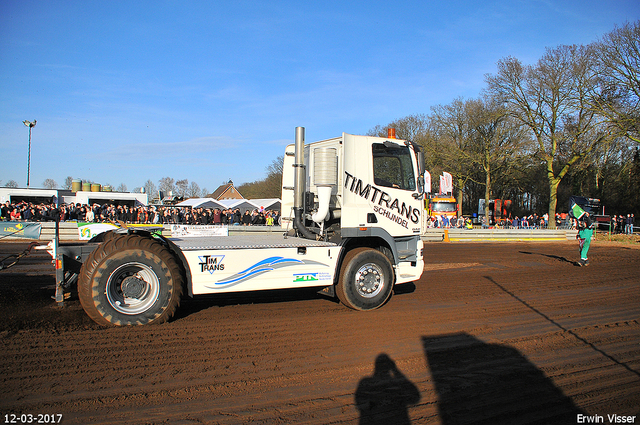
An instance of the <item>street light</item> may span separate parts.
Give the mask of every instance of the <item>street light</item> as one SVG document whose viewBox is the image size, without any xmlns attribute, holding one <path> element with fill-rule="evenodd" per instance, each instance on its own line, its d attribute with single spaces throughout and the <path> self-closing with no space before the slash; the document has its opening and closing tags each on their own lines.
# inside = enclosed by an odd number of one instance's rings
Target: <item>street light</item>
<svg viewBox="0 0 640 425">
<path fill-rule="evenodd" d="M 29 120 L 24 120 L 23 123 L 25 126 L 29 127 L 29 134 L 28 155 L 28 160 L 27 181 L 27 187 L 29 187 L 30 166 L 30 154 L 31 134 L 31 129 L 36 125 L 37 121 L 35 119 L 33 122 L 27 121 Z"/>
</svg>

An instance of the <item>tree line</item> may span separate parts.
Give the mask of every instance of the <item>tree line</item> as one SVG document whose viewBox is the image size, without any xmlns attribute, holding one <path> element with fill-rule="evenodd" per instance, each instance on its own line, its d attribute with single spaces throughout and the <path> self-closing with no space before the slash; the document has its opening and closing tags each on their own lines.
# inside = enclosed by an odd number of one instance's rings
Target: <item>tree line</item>
<svg viewBox="0 0 640 425">
<path fill-rule="evenodd" d="M 186 179 L 176 180 L 170 177 L 164 177 L 159 180 L 157 186 L 153 181 L 149 179 L 145 182 L 144 186 L 134 188 L 132 192 L 139 192 L 143 191 L 149 195 L 149 199 L 156 199 L 160 195 L 186 198 L 199 197 L 204 197 L 209 193 L 206 188 L 200 188 L 198 184 L 194 181 L 190 182 Z M 41 186 L 46 189 L 56 189 L 60 186 L 54 179 L 45 179 Z M 103 185 L 111 187 L 114 192 L 128 192 L 127 184 L 121 183 L 117 188 L 109 184 Z M 68 176 L 65 180 L 62 188 L 68 190 L 72 189 L 73 177 Z M 18 184 L 13 180 L 9 180 L 4 187 L 10 187 L 17 188 Z M 82 179 L 84 183 L 94 184 L 93 180 Z"/>
<path fill-rule="evenodd" d="M 545 53 L 534 65 L 527 65 L 513 57 L 502 58 L 497 64 L 497 72 L 485 76 L 486 86 L 477 99 L 455 99 L 450 104 L 433 106 L 429 114 L 418 114 L 400 118 L 384 126 L 378 125 L 369 131 L 369 135 L 386 136 L 388 128 L 395 128 L 398 138 L 416 141 L 424 147 L 428 171 L 437 177 L 443 170 L 452 174 L 460 211 L 466 214 L 476 212 L 479 199 L 509 199 L 513 201 L 514 214 L 547 213 L 553 218 L 557 211 L 567 211 L 569 196 L 576 195 L 599 198 L 611 214 L 640 212 L 640 21 L 616 29 L 590 45 L 564 45 L 546 49 Z"/>
<path fill-rule="evenodd" d="M 640 213 L 640 21 L 618 27 L 590 45 L 563 45 L 546 49 L 545 54 L 534 64 L 528 65 L 513 57 L 506 57 L 497 62 L 497 73 L 485 75 L 486 86 L 477 99 L 455 98 L 451 103 L 430 108 L 430 112 L 410 115 L 373 128 L 366 135 L 386 137 L 388 128 L 395 128 L 398 138 L 417 142 L 424 148 L 427 168 L 432 176 L 432 192 L 438 192 L 438 176 L 443 170 L 451 173 L 454 179 L 454 188 L 460 211 L 467 215 L 477 212 L 479 199 L 507 199 L 512 201 L 512 215 L 545 214 L 554 217 L 557 212 L 567 212 L 569 198 L 573 195 L 600 198 L 607 214 Z M 279 196 L 282 172 L 282 156 L 270 166 L 266 179 L 241 186 L 241 192 L 271 193 L 268 197 Z"/>
</svg>

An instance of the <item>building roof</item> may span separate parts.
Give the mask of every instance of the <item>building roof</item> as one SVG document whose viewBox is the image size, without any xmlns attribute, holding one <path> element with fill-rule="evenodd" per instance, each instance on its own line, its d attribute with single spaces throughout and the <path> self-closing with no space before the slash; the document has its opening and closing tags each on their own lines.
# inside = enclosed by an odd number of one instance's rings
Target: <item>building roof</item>
<svg viewBox="0 0 640 425">
<path fill-rule="evenodd" d="M 244 198 L 237 189 L 233 186 L 233 182 L 229 180 L 229 183 L 220 186 L 211 194 L 206 197 L 212 198 L 217 200 L 228 199 L 244 199 Z"/>
</svg>

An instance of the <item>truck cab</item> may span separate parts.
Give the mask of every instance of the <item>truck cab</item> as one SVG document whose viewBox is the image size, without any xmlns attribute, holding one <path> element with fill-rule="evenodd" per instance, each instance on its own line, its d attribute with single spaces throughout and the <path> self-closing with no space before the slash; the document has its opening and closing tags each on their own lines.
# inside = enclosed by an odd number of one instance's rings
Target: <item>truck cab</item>
<svg viewBox="0 0 640 425">
<path fill-rule="evenodd" d="M 422 272 L 421 214 L 424 195 L 424 168 L 421 148 L 414 143 L 397 139 L 391 135 L 386 138 L 354 135 L 343 133 L 341 137 L 325 140 L 304 145 L 304 157 L 299 159 L 302 166 L 295 164 L 295 144 L 286 147 L 283 171 L 282 212 L 283 226 L 293 226 L 296 222 L 296 208 L 301 209 L 296 231 L 299 236 L 334 242 L 349 249 L 359 246 L 375 247 L 386 254 L 396 269 L 404 271 L 398 274 L 396 284 L 416 280 Z M 296 206 L 294 186 L 302 190 L 301 186 L 305 186 L 302 205 Z M 296 185 L 295 173 L 301 168 L 305 169 L 303 185 Z"/>
<path fill-rule="evenodd" d="M 449 194 L 444 195 L 440 194 L 438 195 L 434 195 L 427 200 L 427 210 L 429 215 L 434 217 L 447 216 L 452 223 L 458 216 L 458 205 L 455 197 Z"/>
</svg>

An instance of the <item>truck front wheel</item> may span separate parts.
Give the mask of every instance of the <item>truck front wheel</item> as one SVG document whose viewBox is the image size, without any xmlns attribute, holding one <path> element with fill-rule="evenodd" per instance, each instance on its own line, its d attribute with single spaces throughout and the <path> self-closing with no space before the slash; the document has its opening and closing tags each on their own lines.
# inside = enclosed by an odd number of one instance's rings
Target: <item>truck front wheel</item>
<svg viewBox="0 0 640 425">
<path fill-rule="evenodd" d="M 344 258 L 336 290 L 336 294 L 341 302 L 348 307 L 357 310 L 371 310 L 380 307 L 388 300 L 391 295 L 394 279 L 393 269 L 387 257 L 379 251 L 371 248 L 357 248 L 348 253 Z"/>
<path fill-rule="evenodd" d="M 182 269 L 170 251 L 158 241 L 148 237 L 133 234 L 119 236 L 109 239 L 92 252 L 83 265 L 79 277 L 78 292 L 82 307 L 97 324 L 123 326 L 163 323 L 173 316 L 179 304 L 183 285 Z"/>
</svg>

